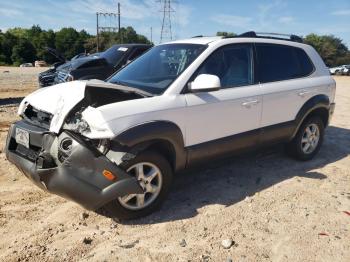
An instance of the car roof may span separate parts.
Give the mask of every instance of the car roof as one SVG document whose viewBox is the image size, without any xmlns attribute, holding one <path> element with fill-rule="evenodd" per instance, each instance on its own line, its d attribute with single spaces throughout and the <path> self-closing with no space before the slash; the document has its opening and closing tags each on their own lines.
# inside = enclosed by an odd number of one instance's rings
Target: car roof
<svg viewBox="0 0 350 262">
<path fill-rule="evenodd" d="M 238 36 L 232 37 L 225 37 L 221 36 L 207 37 L 198 36 L 196 37 L 186 39 L 173 41 L 160 44 L 160 45 L 167 44 L 200 44 L 204 45 L 213 44 L 224 42 L 239 43 L 239 42 L 258 43 L 273 43 L 300 47 L 305 46 L 308 44 L 292 41 L 288 39 L 279 38 L 263 37 L 246 37 L 242 36 L 242 37 Z"/>
<path fill-rule="evenodd" d="M 205 45 L 210 43 L 216 41 L 223 39 L 223 37 L 222 36 L 206 37 L 199 36 L 197 37 L 196 37 L 185 39 L 173 41 L 168 42 L 164 43 L 163 43 L 160 45 L 167 44 L 200 44 Z"/>
</svg>

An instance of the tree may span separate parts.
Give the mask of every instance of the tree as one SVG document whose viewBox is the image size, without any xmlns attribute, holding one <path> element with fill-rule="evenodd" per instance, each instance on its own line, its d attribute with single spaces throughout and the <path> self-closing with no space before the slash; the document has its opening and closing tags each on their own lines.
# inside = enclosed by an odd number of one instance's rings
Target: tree
<svg viewBox="0 0 350 262">
<path fill-rule="evenodd" d="M 218 31 L 216 34 L 216 36 L 218 36 L 231 37 L 236 36 L 236 34 L 232 32 Z"/>
<path fill-rule="evenodd" d="M 58 60 L 46 51 L 46 47 L 55 48 L 60 52 L 68 59 L 80 53 L 87 52 L 91 53 L 96 52 L 97 41 L 96 36 L 92 36 L 84 30 L 78 31 L 73 28 L 63 28 L 57 32 L 50 30 L 44 30 L 38 25 L 33 25 L 31 28 L 27 29 L 17 27 L 15 28 L 9 29 L 5 32 L 0 31 L 0 65 L 13 64 L 18 64 L 26 62 L 32 62 L 38 59 L 51 63 L 55 62 Z M 131 27 L 121 28 L 121 33 L 123 37 L 123 43 L 151 43 L 145 36 L 139 34 Z M 111 46 L 120 43 L 119 34 L 114 32 L 105 32 L 100 35 L 100 50 L 105 50 Z"/>
<path fill-rule="evenodd" d="M 82 52 L 83 47 L 83 45 L 81 49 L 77 44 L 77 42 L 79 38 L 79 33 L 73 28 L 62 28 L 61 30 L 56 33 L 55 41 L 55 45 L 58 51 L 59 51 L 64 54 L 64 56 L 68 59 L 72 58 L 74 56 L 78 53 Z"/>
<path fill-rule="evenodd" d="M 325 35 L 321 36 L 314 34 L 309 34 L 304 38 L 304 42 L 314 47 L 323 59 L 327 66 L 335 66 L 346 63 L 349 64 L 350 62 L 350 54 L 348 49 L 341 39 L 336 37 L 332 35 Z"/>
<path fill-rule="evenodd" d="M 11 58 L 13 45 L 14 46 L 17 43 L 18 39 L 18 38 L 14 36 L 14 35 L 7 31 L 8 32 L 2 33 L 0 35 L 0 48 L 1 46 L 0 53 L 1 57 L 0 60 L 2 63 L 3 64 L 12 64 L 13 62 Z"/>
<path fill-rule="evenodd" d="M 21 38 L 16 45 L 12 48 L 12 52 L 11 59 L 15 65 L 17 65 L 28 62 L 34 62 L 36 53 L 36 51 L 34 47 L 29 40 L 25 39 L 26 38 Z"/>
</svg>

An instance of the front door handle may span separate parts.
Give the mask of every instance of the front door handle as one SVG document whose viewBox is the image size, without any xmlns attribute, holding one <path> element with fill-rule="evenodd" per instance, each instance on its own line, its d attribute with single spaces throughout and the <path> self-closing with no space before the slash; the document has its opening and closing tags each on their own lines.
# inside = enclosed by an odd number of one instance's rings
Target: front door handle
<svg viewBox="0 0 350 262">
<path fill-rule="evenodd" d="M 252 106 L 250 105 L 254 105 L 259 103 L 259 100 L 247 100 L 249 101 L 244 101 L 242 104 L 242 106 L 249 108 Z"/>
</svg>

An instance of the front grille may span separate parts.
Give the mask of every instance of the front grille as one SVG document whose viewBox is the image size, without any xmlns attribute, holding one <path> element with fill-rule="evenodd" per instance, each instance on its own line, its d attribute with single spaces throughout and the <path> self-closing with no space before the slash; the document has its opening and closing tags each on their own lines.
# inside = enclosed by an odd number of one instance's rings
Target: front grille
<svg viewBox="0 0 350 262">
<path fill-rule="evenodd" d="M 68 76 L 68 73 L 61 71 L 60 70 L 57 74 L 58 83 L 59 82 L 65 82 Z"/>
<path fill-rule="evenodd" d="M 45 86 L 53 84 L 56 74 L 55 72 L 47 72 L 44 74 L 39 74 L 38 79 L 39 83 L 43 86 Z"/>
<path fill-rule="evenodd" d="M 36 126 L 42 127 L 46 129 L 49 129 L 53 115 L 49 113 L 41 111 L 36 109 L 30 105 L 29 104 L 24 112 L 24 119 L 29 122 Z"/>
<path fill-rule="evenodd" d="M 35 162 L 40 152 L 40 148 L 39 148 L 32 146 L 30 148 L 26 148 L 26 147 L 20 144 L 17 144 L 16 149 L 16 153 L 29 160 L 33 162 Z"/>
</svg>

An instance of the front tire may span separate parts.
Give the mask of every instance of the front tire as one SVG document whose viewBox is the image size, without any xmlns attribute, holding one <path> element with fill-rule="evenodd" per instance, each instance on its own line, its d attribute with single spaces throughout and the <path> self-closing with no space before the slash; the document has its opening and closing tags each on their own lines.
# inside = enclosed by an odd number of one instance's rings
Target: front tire
<svg viewBox="0 0 350 262">
<path fill-rule="evenodd" d="M 156 152 L 150 151 L 146 151 L 141 153 L 134 158 L 123 165 L 121 167 L 131 175 L 136 177 L 144 190 L 144 194 L 131 194 L 121 197 L 119 197 L 106 204 L 103 208 L 108 214 L 110 216 L 117 220 L 128 220 L 143 217 L 153 212 L 160 207 L 161 204 L 165 199 L 171 185 L 173 173 L 170 164 L 163 156 Z"/>
<path fill-rule="evenodd" d="M 287 144 L 286 148 L 289 155 L 299 160 L 304 161 L 311 160 L 318 152 L 323 142 L 324 132 L 324 125 L 322 119 L 316 116 L 306 119 L 300 127 L 296 135 L 292 141 Z"/>
</svg>

